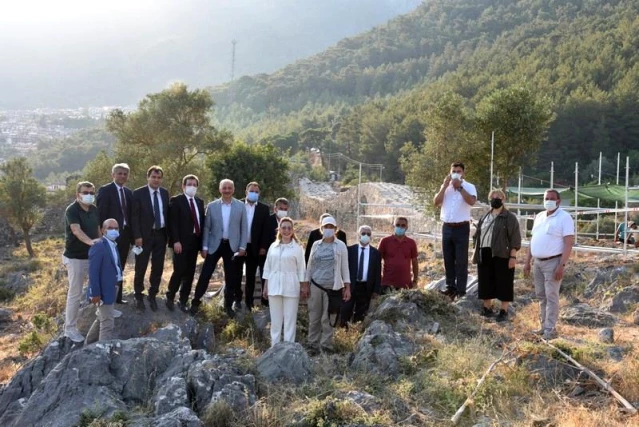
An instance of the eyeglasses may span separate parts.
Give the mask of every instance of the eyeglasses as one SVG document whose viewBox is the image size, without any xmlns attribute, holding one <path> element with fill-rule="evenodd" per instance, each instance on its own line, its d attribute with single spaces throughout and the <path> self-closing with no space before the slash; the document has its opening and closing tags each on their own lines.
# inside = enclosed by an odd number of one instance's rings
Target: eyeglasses
<svg viewBox="0 0 639 427">
<path fill-rule="evenodd" d="M 371 236 L 371 233 L 366 232 L 362 232 L 361 234 L 362 236 L 364 235 Z"/>
<path fill-rule="evenodd" d="M 95 195 L 95 192 L 85 191 L 81 192 L 80 193 L 80 194 L 85 195 Z"/>
<path fill-rule="evenodd" d="M 407 224 L 395 224 L 396 227 L 405 228 L 407 228 Z"/>
</svg>

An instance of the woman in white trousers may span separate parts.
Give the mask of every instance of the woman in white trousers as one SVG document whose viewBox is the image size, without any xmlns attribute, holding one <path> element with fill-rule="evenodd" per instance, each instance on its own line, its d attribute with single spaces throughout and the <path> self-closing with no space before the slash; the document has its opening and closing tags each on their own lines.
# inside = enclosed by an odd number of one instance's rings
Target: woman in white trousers
<svg viewBox="0 0 639 427">
<path fill-rule="evenodd" d="M 268 299 L 271 321 L 271 345 L 273 346 L 281 341 L 282 326 L 284 330 L 284 341 L 294 342 L 296 333 L 296 322 L 300 296 L 307 299 L 309 292 L 309 284 L 305 280 L 305 270 L 304 251 L 293 230 L 293 222 L 291 218 L 285 217 L 280 222 L 276 240 L 269 248 L 264 268 L 263 277 L 264 282 L 263 291 L 263 297 Z"/>
</svg>

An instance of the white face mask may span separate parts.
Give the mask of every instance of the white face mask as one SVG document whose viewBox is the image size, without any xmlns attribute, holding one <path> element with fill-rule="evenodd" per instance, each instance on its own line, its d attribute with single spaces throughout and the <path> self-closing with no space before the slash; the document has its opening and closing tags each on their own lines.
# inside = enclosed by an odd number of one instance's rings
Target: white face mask
<svg viewBox="0 0 639 427">
<path fill-rule="evenodd" d="M 556 209 L 557 205 L 557 202 L 554 200 L 545 200 L 544 203 L 544 207 L 545 209 L 550 211 Z"/>
<path fill-rule="evenodd" d="M 196 195 L 197 191 L 197 187 L 195 186 L 185 186 L 185 190 L 184 191 L 186 195 L 190 197 L 194 197 Z"/>
<path fill-rule="evenodd" d="M 460 180 L 461 178 L 461 174 L 457 173 L 451 173 L 451 175 L 450 175 L 452 180 Z"/>
<path fill-rule="evenodd" d="M 284 210 L 278 210 L 276 213 L 277 217 L 280 218 L 280 219 L 285 217 L 288 216 L 288 211 Z"/>
<path fill-rule="evenodd" d="M 370 236 L 366 235 L 361 235 L 360 237 L 360 241 L 362 245 L 366 245 L 370 243 Z"/>
<path fill-rule="evenodd" d="M 334 236 L 335 232 L 335 230 L 334 229 L 330 229 L 326 228 L 327 229 L 323 229 L 323 237 L 326 238 L 330 238 Z"/>
<path fill-rule="evenodd" d="M 81 199 L 82 203 L 89 205 L 94 203 L 95 199 L 95 196 L 90 194 L 83 194 L 82 196 L 81 194 Z"/>
</svg>

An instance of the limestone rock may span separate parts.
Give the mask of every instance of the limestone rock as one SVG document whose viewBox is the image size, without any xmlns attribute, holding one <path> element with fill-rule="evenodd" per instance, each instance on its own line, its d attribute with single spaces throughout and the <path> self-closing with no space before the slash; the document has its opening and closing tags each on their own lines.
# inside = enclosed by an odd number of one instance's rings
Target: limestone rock
<svg viewBox="0 0 639 427">
<path fill-rule="evenodd" d="M 311 360 L 304 349 L 299 343 L 285 342 L 280 342 L 264 353 L 257 361 L 257 370 L 261 377 L 270 382 L 290 382 L 296 384 L 300 384 L 305 382 L 312 378 L 313 373 Z"/>
<path fill-rule="evenodd" d="M 400 369 L 399 358 L 403 356 L 407 356 L 411 354 L 415 351 L 415 346 L 411 341 L 401 334 L 394 331 L 390 325 L 379 320 L 375 320 L 366 330 L 357 345 L 354 357 L 351 366 L 356 369 L 382 375 L 394 375 L 398 374 Z"/>
<path fill-rule="evenodd" d="M 158 392 L 154 399 L 154 404 L 155 414 L 160 416 L 170 412 L 181 407 L 188 406 L 189 404 L 187 392 L 187 385 L 185 379 L 180 377 L 171 377 L 168 381 L 162 384 L 158 388 Z"/>
<path fill-rule="evenodd" d="M 0 308 L 0 323 L 10 322 L 11 321 L 12 311 L 6 308 Z"/>
<path fill-rule="evenodd" d="M 617 318 L 613 315 L 603 310 L 594 308 L 587 304 L 583 303 L 573 305 L 561 308 L 560 317 L 564 322 L 574 325 L 578 325 L 592 327 L 606 327 L 611 326 L 617 323 Z"/>
<path fill-rule="evenodd" d="M 609 312 L 620 313 L 625 312 L 630 309 L 637 303 L 639 302 L 639 286 L 636 285 L 625 288 L 614 296 L 608 308 Z"/>
<path fill-rule="evenodd" d="M 598 333 L 599 340 L 603 343 L 607 343 L 609 344 L 614 342 L 614 330 L 611 328 L 602 328 Z"/>
<path fill-rule="evenodd" d="M 186 407 L 178 407 L 172 411 L 154 419 L 151 423 L 147 424 L 156 427 L 201 427 L 202 423 L 195 412 Z"/>
</svg>

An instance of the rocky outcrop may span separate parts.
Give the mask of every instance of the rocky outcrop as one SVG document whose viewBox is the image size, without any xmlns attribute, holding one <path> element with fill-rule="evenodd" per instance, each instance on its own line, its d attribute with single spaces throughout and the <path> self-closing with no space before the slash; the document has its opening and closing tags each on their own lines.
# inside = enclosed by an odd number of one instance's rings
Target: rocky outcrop
<svg viewBox="0 0 639 427">
<path fill-rule="evenodd" d="M 67 340 L 54 341 L 27 369 L 23 369 L 0 393 L 0 426 L 66 426 L 76 424 L 84 410 L 88 410 L 107 418 L 120 411 L 125 412 L 139 405 L 153 407 L 153 413 L 144 419 L 135 419 L 135 425 L 200 426 L 198 416 L 211 403 L 222 399 L 238 412 L 245 411 L 256 402 L 256 379 L 238 366 L 238 355 L 212 355 L 203 350 L 194 350 L 178 326 L 172 325 L 157 331 L 148 337 L 101 342 L 75 350 L 64 346 Z"/>
<path fill-rule="evenodd" d="M 258 358 L 257 363 L 257 370 L 261 378 L 271 382 L 289 382 L 295 384 L 300 384 L 305 382 L 313 377 L 313 373 L 311 361 L 303 347 L 299 343 L 281 342 L 271 348 Z"/>
<path fill-rule="evenodd" d="M 636 286 L 630 286 L 623 289 L 613 297 L 608 309 L 611 312 L 618 313 L 622 313 L 627 311 L 634 307 L 635 304 L 639 303 L 639 286 L 635 285 Z"/>
<path fill-rule="evenodd" d="M 354 369 L 367 372 L 378 375 L 397 375 L 400 370 L 400 359 L 410 355 L 416 351 L 416 347 L 407 337 L 402 334 L 395 332 L 389 324 L 376 320 L 367 328 L 363 336 L 358 343 L 355 351 L 355 355 L 351 364 Z"/>
<path fill-rule="evenodd" d="M 617 323 L 617 318 L 613 315 L 603 310 L 591 307 L 590 305 L 583 303 L 580 303 L 568 306 L 561 309 L 560 316 L 561 320 L 568 324 L 592 327 L 602 327 L 611 326 Z"/>
</svg>

